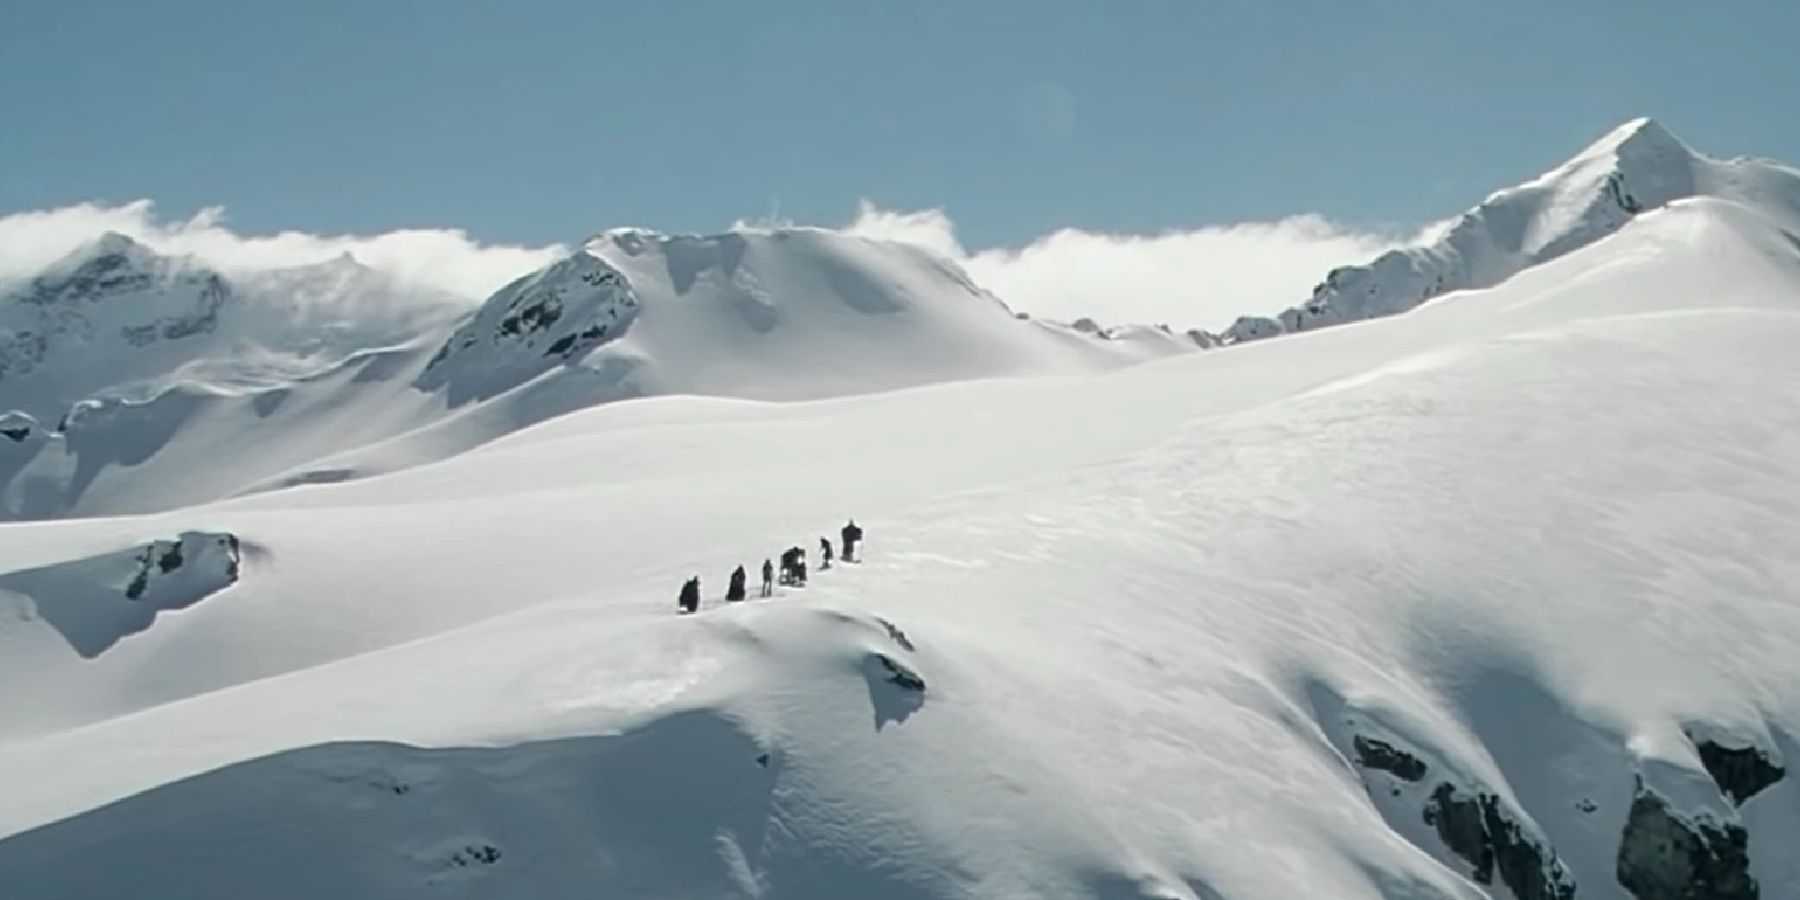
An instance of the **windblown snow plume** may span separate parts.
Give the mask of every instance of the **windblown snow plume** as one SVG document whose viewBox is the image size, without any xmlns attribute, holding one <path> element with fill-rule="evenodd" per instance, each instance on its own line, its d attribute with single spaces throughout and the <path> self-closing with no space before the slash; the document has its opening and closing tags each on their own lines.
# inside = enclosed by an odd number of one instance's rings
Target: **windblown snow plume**
<svg viewBox="0 0 1800 900">
<path fill-rule="evenodd" d="M 944 210 L 886 211 L 865 200 L 846 229 L 851 234 L 915 244 L 960 264 L 976 282 L 1033 315 L 1068 321 L 1091 317 L 1107 323 L 1165 323 L 1182 328 L 1208 324 L 1306 292 L 1320 273 L 1345 260 L 1369 256 L 1430 235 L 1404 236 L 1344 227 L 1316 215 L 1298 215 L 1272 222 L 1253 222 L 1144 235 L 1112 234 L 1070 228 L 1060 230 L 1018 248 L 965 249 L 956 234 L 954 222 Z"/>
<path fill-rule="evenodd" d="M 377 235 L 319 235 L 290 231 L 267 235 L 243 235 L 228 227 L 223 208 L 205 208 L 186 220 L 161 217 L 148 199 L 115 206 L 85 203 L 49 210 L 19 212 L 0 216 L 0 281 L 29 277 L 107 232 L 124 235 L 164 255 L 196 257 L 207 265 L 234 273 L 317 265 L 348 253 L 362 264 L 414 286 L 441 291 L 475 302 L 515 277 L 548 263 L 564 250 L 556 246 L 535 248 L 481 244 L 459 229 L 405 229 Z"/>
</svg>

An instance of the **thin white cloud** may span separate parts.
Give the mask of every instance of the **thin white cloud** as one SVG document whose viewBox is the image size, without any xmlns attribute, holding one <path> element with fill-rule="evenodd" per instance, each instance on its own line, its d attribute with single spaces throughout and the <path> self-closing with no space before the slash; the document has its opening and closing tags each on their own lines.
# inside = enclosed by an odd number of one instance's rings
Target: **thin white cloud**
<svg viewBox="0 0 1800 900">
<path fill-rule="evenodd" d="M 161 218 L 149 199 L 118 205 L 83 203 L 51 210 L 27 211 L 0 216 L 0 279 L 26 277 L 107 231 L 120 232 L 165 254 L 191 255 L 221 270 L 260 270 L 318 263 L 349 253 L 366 265 L 406 281 L 478 301 L 508 281 L 551 262 L 566 250 L 560 246 L 532 247 L 481 244 L 459 229 L 407 229 L 372 235 L 320 235 L 291 231 L 265 235 L 242 235 L 226 226 L 222 208 L 206 208 L 187 220 Z"/>
<path fill-rule="evenodd" d="M 1019 248 L 966 249 L 958 238 L 953 220 L 941 209 L 904 212 L 880 209 L 865 199 L 845 230 L 852 234 L 917 244 L 959 263 L 975 281 L 1017 308 L 1042 317 L 1065 320 L 1087 316 L 1105 323 L 1165 323 L 1178 328 L 1221 328 L 1242 314 L 1270 314 L 1305 300 L 1327 271 L 1337 266 L 1365 262 L 1386 249 L 1429 237 L 1436 225 L 1410 235 L 1353 229 L 1313 215 L 1146 235 L 1110 234 L 1064 228 Z"/>
</svg>

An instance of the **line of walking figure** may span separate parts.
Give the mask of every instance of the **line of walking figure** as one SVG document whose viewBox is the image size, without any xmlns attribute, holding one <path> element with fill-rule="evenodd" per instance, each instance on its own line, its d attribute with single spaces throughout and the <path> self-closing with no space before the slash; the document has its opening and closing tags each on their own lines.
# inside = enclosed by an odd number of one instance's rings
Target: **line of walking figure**
<svg viewBox="0 0 1800 900">
<path fill-rule="evenodd" d="M 797 545 L 780 553 L 779 583 L 783 586 L 805 587 L 807 580 L 806 551 Z M 698 612 L 701 601 L 701 579 L 696 575 L 683 584 L 678 599 L 678 608 L 683 615 Z M 851 519 L 840 531 L 843 562 L 857 562 L 856 547 L 863 537 L 863 529 Z M 747 572 L 740 563 L 731 574 L 725 598 L 727 602 L 739 602 L 747 599 Z M 777 583 L 775 563 L 766 558 L 762 565 L 761 598 L 772 597 Z M 820 537 L 821 571 L 828 570 L 833 562 L 833 545 L 828 537 Z"/>
</svg>

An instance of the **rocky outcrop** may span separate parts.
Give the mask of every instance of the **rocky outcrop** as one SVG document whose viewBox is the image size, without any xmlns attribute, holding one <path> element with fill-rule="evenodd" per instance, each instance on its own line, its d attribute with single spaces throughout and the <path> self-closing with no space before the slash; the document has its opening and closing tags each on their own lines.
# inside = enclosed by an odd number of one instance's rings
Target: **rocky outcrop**
<svg viewBox="0 0 1800 900">
<path fill-rule="evenodd" d="M 430 361 L 416 384 L 427 391 L 447 386 L 462 400 L 466 395 L 491 396 L 556 365 L 582 357 L 595 348 L 622 335 L 639 312 L 639 300 L 623 273 L 584 250 L 508 285 L 488 299 L 479 311 L 452 333 Z"/>
<path fill-rule="evenodd" d="M 1740 806 L 1751 797 L 1780 780 L 1784 774 L 1784 768 L 1771 762 L 1767 753 L 1755 746 L 1727 747 L 1713 740 L 1698 740 L 1696 747 L 1704 767 L 1722 792 L 1736 805 Z"/>
<path fill-rule="evenodd" d="M 1329 272 L 1306 301 L 1270 317 L 1243 317 L 1222 335 L 1225 343 L 1236 343 L 1406 312 L 1449 291 L 1492 287 L 1523 270 L 1585 246 L 1620 229 L 1635 216 L 1701 190 L 1695 172 L 1708 164 L 1653 120 L 1639 119 L 1621 126 L 1560 167 L 1528 183 L 1498 192 L 1465 213 L 1432 243 L 1392 249 L 1365 264 L 1339 267 Z"/>
<path fill-rule="evenodd" d="M 70 342 L 91 342 L 114 330 L 129 348 L 208 333 L 218 328 L 220 314 L 232 297 L 231 285 L 221 276 L 188 260 L 164 257 L 122 235 L 109 233 L 47 269 L 11 297 L 0 297 L 0 379 L 27 374 L 47 363 L 58 345 Z"/>
<path fill-rule="evenodd" d="M 1472 865 L 1471 878 L 1481 885 L 1493 884 L 1496 873 L 1517 900 L 1572 900 L 1576 886 L 1554 851 L 1527 836 L 1520 824 L 1504 809 L 1496 796 L 1484 792 L 1468 796 L 1446 781 L 1435 788 L 1423 813 L 1426 824 L 1433 826 L 1445 846 Z"/>
<path fill-rule="evenodd" d="M 1665 799 L 1640 783 L 1622 836 L 1617 859 L 1617 876 L 1620 884 L 1638 900 L 1757 900 L 1760 888 L 1749 873 L 1748 834 L 1741 825 L 1713 821 L 1703 815 L 1686 817 L 1671 808 Z"/>
<path fill-rule="evenodd" d="M 241 546 L 238 537 L 228 533 L 187 532 L 172 540 L 155 540 L 137 552 L 137 572 L 124 588 L 124 595 L 131 600 L 140 600 L 154 585 L 177 580 L 191 582 L 203 588 L 203 593 L 210 593 L 235 583 L 239 577 L 241 562 Z M 196 570 L 184 573 L 180 570 L 191 562 Z"/>
<path fill-rule="evenodd" d="M 40 429 L 35 418 L 21 411 L 11 410 L 0 414 L 0 438 L 15 443 L 23 443 Z"/>
<path fill-rule="evenodd" d="M 1423 779 L 1428 770 L 1427 765 L 1415 756 L 1382 740 L 1365 737 L 1359 734 L 1353 737 L 1353 748 L 1356 752 L 1359 764 L 1367 768 L 1385 771 L 1405 781 L 1417 782 Z"/>
<path fill-rule="evenodd" d="M 1282 323 L 1272 318 L 1256 316 L 1241 316 L 1221 336 L 1221 343 L 1228 344 L 1241 343 L 1275 336 L 1283 332 Z"/>
</svg>

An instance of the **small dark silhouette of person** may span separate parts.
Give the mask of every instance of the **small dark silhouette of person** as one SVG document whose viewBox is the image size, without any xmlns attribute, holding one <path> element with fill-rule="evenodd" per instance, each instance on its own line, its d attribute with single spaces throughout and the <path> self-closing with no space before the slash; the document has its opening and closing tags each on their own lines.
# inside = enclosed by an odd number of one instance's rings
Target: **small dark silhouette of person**
<svg viewBox="0 0 1800 900">
<path fill-rule="evenodd" d="M 804 586 L 806 580 L 805 565 L 805 551 L 799 547 L 792 547 L 782 553 L 781 562 L 781 576 L 782 584 L 793 586 Z"/>
<path fill-rule="evenodd" d="M 768 598 L 773 595 L 774 583 L 774 570 L 772 561 L 766 558 L 762 567 L 762 582 L 761 597 Z"/>
<path fill-rule="evenodd" d="M 700 578 L 696 576 L 684 583 L 680 593 L 678 603 L 682 613 L 687 614 L 695 613 L 698 609 L 700 604 Z"/>
<path fill-rule="evenodd" d="M 725 599 L 729 602 L 739 602 L 745 600 L 747 595 L 746 588 L 747 573 L 743 566 L 739 564 L 730 575 L 729 584 Z"/>
<path fill-rule="evenodd" d="M 821 571 L 828 570 L 831 566 L 833 558 L 833 548 L 831 543 L 828 538 L 821 537 L 820 542 L 822 560 L 820 569 Z"/>
<path fill-rule="evenodd" d="M 841 531 L 842 547 L 842 558 L 846 561 L 855 561 L 855 554 L 856 544 L 863 539 L 863 529 L 851 519 Z"/>
</svg>

